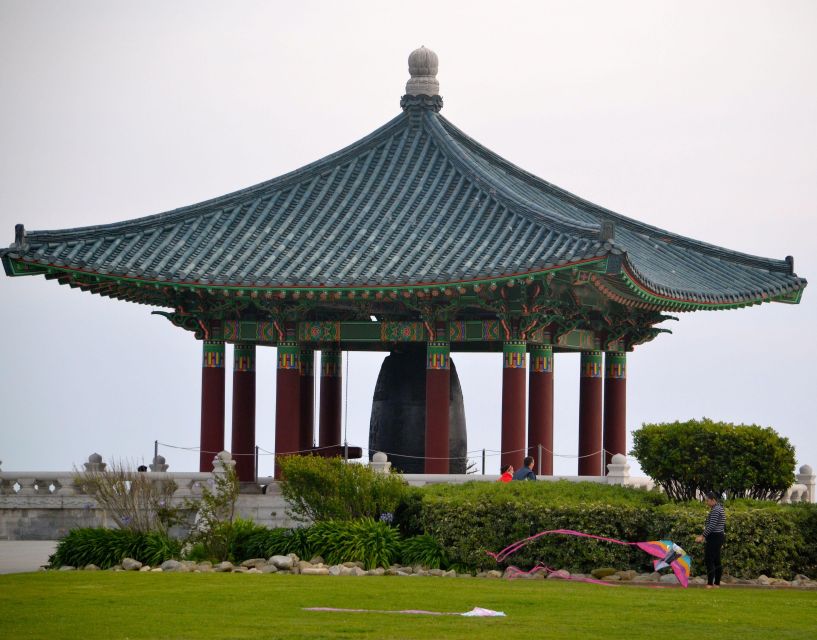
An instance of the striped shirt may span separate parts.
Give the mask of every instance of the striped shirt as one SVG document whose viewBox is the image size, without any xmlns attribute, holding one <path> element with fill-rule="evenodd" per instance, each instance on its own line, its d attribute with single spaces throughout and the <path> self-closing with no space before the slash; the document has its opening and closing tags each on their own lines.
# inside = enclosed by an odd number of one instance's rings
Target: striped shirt
<svg viewBox="0 0 817 640">
<path fill-rule="evenodd" d="M 725 514 L 723 506 L 719 503 L 717 503 L 711 508 L 706 520 L 703 534 L 704 538 L 713 533 L 725 533 Z"/>
</svg>

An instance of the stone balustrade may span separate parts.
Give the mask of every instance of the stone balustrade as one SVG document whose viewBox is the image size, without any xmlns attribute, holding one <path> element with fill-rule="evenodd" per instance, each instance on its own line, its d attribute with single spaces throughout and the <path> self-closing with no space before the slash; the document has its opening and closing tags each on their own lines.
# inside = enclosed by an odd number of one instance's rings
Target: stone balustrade
<svg viewBox="0 0 817 640">
<path fill-rule="evenodd" d="M 108 515 L 75 479 L 84 471 L 66 472 L 22 471 L 12 472 L 0 470 L 0 539 L 18 539 L 43 540 L 61 538 L 72 528 L 94 526 L 114 526 Z M 226 466 L 235 464 L 228 452 L 221 452 L 214 460 L 214 472 L 169 472 L 165 458 L 157 455 L 147 472 L 127 472 L 133 477 L 148 477 L 153 483 L 174 482 L 176 486 L 172 499 L 173 506 L 181 506 L 189 499 L 201 496 L 203 487 L 212 485 L 214 474 L 223 473 Z M 271 477 L 257 477 L 258 492 L 239 495 L 237 506 L 239 515 L 269 527 L 289 527 L 295 524 L 287 514 L 287 506 L 276 480 Z M 655 486 L 650 478 L 630 476 L 630 467 L 625 456 L 618 454 L 612 457 L 607 476 L 540 476 L 538 481 L 585 481 L 649 489 Z M 782 499 L 781 503 L 816 502 L 815 475 L 810 465 L 803 465 L 796 476 L 796 483 L 790 487 Z M 441 483 L 462 483 L 474 481 L 496 482 L 498 475 L 403 474 L 405 479 L 412 487 Z M 106 472 L 107 465 L 98 454 L 92 454 L 83 466 L 87 472 Z M 388 472 L 390 465 L 383 453 L 373 455 L 372 467 L 379 472 Z"/>
</svg>

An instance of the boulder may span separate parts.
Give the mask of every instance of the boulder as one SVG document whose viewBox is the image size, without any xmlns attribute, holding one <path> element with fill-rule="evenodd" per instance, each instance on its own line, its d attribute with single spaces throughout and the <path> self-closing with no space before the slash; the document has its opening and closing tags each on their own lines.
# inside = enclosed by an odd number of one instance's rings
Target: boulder
<svg viewBox="0 0 817 640">
<path fill-rule="evenodd" d="M 167 560 L 160 565 L 164 572 L 186 572 L 189 570 L 182 563 L 176 560 Z"/>
<path fill-rule="evenodd" d="M 234 569 L 234 565 L 228 561 L 224 561 L 212 567 L 215 572 L 232 572 Z"/>
<path fill-rule="evenodd" d="M 485 577 L 488 578 L 497 579 L 502 578 L 502 574 L 500 571 L 496 570 L 491 570 L 485 573 Z"/>
<path fill-rule="evenodd" d="M 334 565 L 330 567 L 329 567 L 328 571 L 330 575 L 337 576 L 342 575 L 342 571 L 344 567 L 340 565 Z"/>
<path fill-rule="evenodd" d="M 279 570 L 289 570 L 293 567 L 294 561 L 290 556 L 275 555 L 269 558 L 269 563 L 275 566 Z"/>
<path fill-rule="evenodd" d="M 625 570 L 623 571 L 619 571 L 616 573 L 622 581 L 629 581 L 633 580 L 636 576 L 637 572 L 633 570 Z"/>
<path fill-rule="evenodd" d="M 99 571 L 100 569 L 97 565 L 93 564 L 89 564 L 84 567 L 85 572 L 86 571 Z"/>
<path fill-rule="evenodd" d="M 325 563 L 324 559 L 319 555 L 315 555 L 309 562 L 313 565 L 324 565 Z"/>
<path fill-rule="evenodd" d="M 350 574 L 348 575 L 357 576 L 365 576 L 367 575 L 367 571 L 359 567 L 354 567 L 350 569 Z"/>
<path fill-rule="evenodd" d="M 127 571 L 135 571 L 140 569 L 143 565 L 142 563 L 132 558 L 127 557 L 122 560 L 122 568 Z"/>
<path fill-rule="evenodd" d="M 609 567 L 603 567 L 592 570 L 591 574 L 594 578 L 599 579 L 612 575 L 616 574 L 617 570 L 613 568 Z"/>
<path fill-rule="evenodd" d="M 329 575 L 329 571 L 327 567 L 323 567 L 309 566 L 311 567 L 301 568 L 301 574 L 306 575 Z"/>
<path fill-rule="evenodd" d="M 148 565 L 144 565 L 137 571 L 142 572 L 147 572 L 151 571 L 152 567 Z"/>
<path fill-rule="evenodd" d="M 260 567 L 260 571 L 265 574 L 277 573 L 279 571 L 277 567 L 275 565 L 271 564 L 265 564 L 264 566 Z"/>
<path fill-rule="evenodd" d="M 673 573 L 669 573 L 661 576 L 658 583 L 667 584 L 679 584 L 678 578 Z"/>
</svg>

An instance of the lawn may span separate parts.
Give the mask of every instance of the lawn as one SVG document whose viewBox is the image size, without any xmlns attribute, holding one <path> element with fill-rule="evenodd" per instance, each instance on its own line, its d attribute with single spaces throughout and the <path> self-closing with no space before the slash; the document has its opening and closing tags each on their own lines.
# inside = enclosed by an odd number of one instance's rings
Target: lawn
<svg viewBox="0 0 817 640">
<path fill-rule="evenodd" d="M 0 576 L 0 623 L 3 637 L 19 640 L 26 638 L 105 638 L 212 638 L 222 640 L 234 638 L 487 638 L 518 637 L 541 638 L 695 638 L 782 639 L 812 637 L 817 627 L 817 591 L 725 587 L 717 590 L 620 586 L 609 587 L 576 582 L 407 577 L 336 577 L 283 575 L 50 572 Z M 477 606 L 506 612 L 506 618 L 303 611 L 304 607 L 366 608 L 384 610 L 418 609 L 460 613 Z"/>
</svg>

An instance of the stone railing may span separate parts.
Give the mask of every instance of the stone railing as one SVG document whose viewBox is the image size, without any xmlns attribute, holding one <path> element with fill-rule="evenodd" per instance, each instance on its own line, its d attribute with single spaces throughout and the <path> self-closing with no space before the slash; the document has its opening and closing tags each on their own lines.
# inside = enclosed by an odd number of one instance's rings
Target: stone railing
<svg viewBox="0 0 817 640">
<path fill-rule="evenodd" d="M 92 526 L 113 526 L 111 518 L 82 487 L 75 479 L 82 471 L 72 472 L 0 472 L 0 539 L 54 539 L 64 536 L 71 528 Z M 255 492 L 243 486 L 237 505 L 239 516 L 270 527 L 289 527 L 295 524 L 287 515 L 287 505 L 274 477 L 258 477 Z M 134 477 L 143 473 L 154 483 L 173 481 L 176 487 L 172 500 L 173 506 L 183 506 L 187 500 L 201 497 L 203 487 L 212 485 L 214 475 L 223 472 L 224 465 L 234 465 L 229 452 L 223 452 L 214 458 L 214 472 L 169 472 L 165 458 L 157 455 L 147 472 L 131 472 Z M 539 481 L 586 481 L 650 489 L 654 486 L 649 478 L 632 476 L 625 456 L 618 454 L 613 457 L 606 476 L 540 476 Z M 796 476 L 797 482 L 789 488 L 781 502 L 785 503 L 817 501 L 814 472 L 810 466 L 804 464 Z M 497 481 L 498 475 L 405 474 L 404 478 L 412 487 L 438 483 L 462 483 L 474 481 Z M 107 465 L 98 454 L 92 454 L 84 465 L 86 471 L 93 472 L 105 471 Z M 376 470 L 387 472 L 391 465 L 384 454 L 376 452 L 370 465 Z"/>
</svg>

